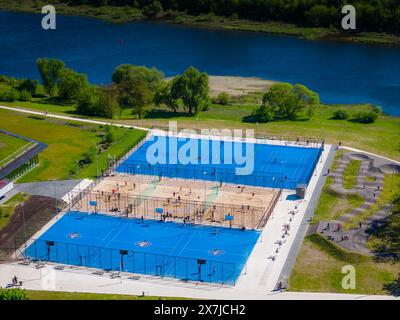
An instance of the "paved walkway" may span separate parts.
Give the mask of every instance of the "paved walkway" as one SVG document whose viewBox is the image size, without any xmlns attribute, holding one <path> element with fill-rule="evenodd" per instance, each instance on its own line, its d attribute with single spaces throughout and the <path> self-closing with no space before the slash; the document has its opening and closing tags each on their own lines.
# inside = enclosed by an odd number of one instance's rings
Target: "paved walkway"
<svg viewBox="0 0 400 320">
<path fill-rule="evenodd" d="M 140 130 L 148 131 L 150 130 L 149 128 L 141 127 L 130 125 L 111 122 L 96 120 L 87 119 L 76 117 L 72 117 L 54 114 L 30 110 L 21 108 L 11 107 L 1 106 L 0 104 L 0 109 L 2 109 L 20 112 L 30 114 L 43 116 L 45 117 L 61 119 L 71 121 L 75 121 L 95 124 L 104 125 L 110 125 L 119 127 L 132 128 Z"/>
<path fill-rule="evenodd" d="M 400 300 L 392 296 L 375 295 L 320 293 L 284 292 L 268 292 L 255 287 L 248 286 L 246 290 L 235 290 L 235 288 L 186 283 L 179 281 L 166 279 L 141 277 L 133 278 L 128 274 L 122 274 L 118 278 L 109 273 L 96 273 L 92 270 L 75 268 L 61 270 L 53 265 L 48 264 L 38 270 L 33 263 L 28 266 L 14 263 L 12 264 L 0 264 L 0 286 L 5 287 L 9 285 L 12 277 L 17 276 L 19 280 L 23 282 L 23 288 L 30 290 L 42 290 L 55 291 L 100 293 L 117 294 L 140 295 L 144 292 L 146 296 L 185 297 L 201 299 L 269 300 L 391 300 Z"/>
<path fill-rule="evenodd" d="M 83 180 L 58 180 L 56 181 L 37 182 L 27 183 L 15 183 L 14 187 L 11 191 L 6 194 L 4 198 L 0 200 L 0 205 L 6 202 L 19 192 L 23 192 L 32 195 L 43 196 L 60 199 L 74 187 Z"/>
</svg>

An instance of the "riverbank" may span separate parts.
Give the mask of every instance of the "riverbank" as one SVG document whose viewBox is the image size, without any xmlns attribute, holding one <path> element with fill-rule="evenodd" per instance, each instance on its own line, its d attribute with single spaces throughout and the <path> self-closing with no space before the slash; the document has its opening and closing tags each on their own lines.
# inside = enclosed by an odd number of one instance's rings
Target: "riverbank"
<svg viewBox="0 0 400 320">
<path fill-rule="evenodd" d="M 275 81 L 267 80 L 261 78 L 253 77 L 227 76 L 213 76 L 209 75 L 209 81 L 210 93 L 211 97 L 217 97 L 221 93 L 227 93 L 230 97 L 236 98 L 254 94 L 260 95 L 268 91 L 271 86 L 276 83 Z M 170 77 L 165 79 L 168 81 L 174 78 Z"/>
<path fill-rule="evenodd" d="M 393 35 L 382 33 L 365 32 L 353 35 L 344 34 L 333 28 L 324 28 L 320 27 L 316 28 L 302 27 L 292 24 L 272 21 L 268 22 L 262 22 L 231 18 L 216 16 L 213 14 L 204 14 L 196 16 L 189 15 L 181 12 L 166 12 L 156 20 L 170 23 L 203 28 L 226 30 L 248 31 L 274 34 L 289 35 L 312 40 L 323 40 L 362 43 L 366 44 L 395 45 L 400 45 L 400 36 Z M 86 16 L 104 20 L 113 23 L 125 23 L 131 21 L 149 19 L 143 15 L 141 10 L 127 6 L 121 7 L 112 7 L 108 6 L 100 7 L 94 7 L 86 5 L 74 6 L 70 6 L 57 0 L 53 0 L 52 3 L 56 7 L 57 13 L 68 15 Z M 39 0 L 34 2 L 26 0 L 16 2 L 9 0 L 0 0 L 0 9 L 22 12 L 40 13 L 43 6 L 49 4 L 45 1 Z"/>
</svg>

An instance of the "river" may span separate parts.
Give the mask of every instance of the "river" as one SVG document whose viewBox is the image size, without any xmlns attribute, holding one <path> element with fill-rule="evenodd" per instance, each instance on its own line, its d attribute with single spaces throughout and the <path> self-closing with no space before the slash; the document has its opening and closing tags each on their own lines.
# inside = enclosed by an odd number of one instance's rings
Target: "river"
<svg viewBox="0 0 400 320">
<path fill-rule="evenodd" d="M 34 61 L 39 57 L 49 57 L 61 59 L 71 68 L 87 74 L 92 83 L 111 83 L 111 75 L 116 66 L 125 63 L 155 67 L 164 72 L 166 76 L 172 76 L 182 72 L 191 65 L 212 75 L 248 76 L 304 84 L 320 94 L 323 103 L 371 103 L 381 106 L 387 114 L 400 116 L 400 48 L 334 42 L 302 40 L 294 37 L 272 35 L 260 33 L 201 29 L 156 22 L 133 22 L 121 25 L 114 24 L 91 18 L 57 15 L 57 30 L 42 30 L 41 25 L 42 15 L 0 11 L 0 74 L 18 77 L 40 78 Z"/>
</svg>

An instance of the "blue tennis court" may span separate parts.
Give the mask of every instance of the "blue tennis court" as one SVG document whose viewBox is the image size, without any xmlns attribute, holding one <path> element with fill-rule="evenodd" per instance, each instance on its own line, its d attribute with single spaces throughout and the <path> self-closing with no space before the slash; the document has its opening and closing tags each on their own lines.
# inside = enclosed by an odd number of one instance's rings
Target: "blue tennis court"
<svg viewBox="0 0 400 320">
<path fill-rule="evenodd" d="M 92 215 L 71 211 L 66 214 L 25 250 L 24 255 L 33 259 L 102 269 L 176 278 L 181 280 L 210 282 L 234 285 L 242 270 L 260 235 L 259 231 L 232 229 L 220 227 L 204 226 L 151 220 L 131 219 L 115 217 L 99 214 Z"/>
<path fill-rule="evenodd" d="M 153 175 L 158 176 L 205 180 L 263 187 L 293 189 L 299 184 L 308 184 L 321 154 L 323 148 L 318 148 L 247 143 L 243 142 L 214 141 L 205 139 L 181 138 L 166 136 L 157 136 L 152 140 L 146 141 L 132 154 L 117 167 L 116 171 L 121 173 Z M 253 161 L 252 170 L 244 175 L 238 175 L 236 169 L 247 167 L 245 162 L 238 164 L 237 157 L 238 152 L 247 161 Z M 152 163 L 148 161 L 149 154 L 158 161 Z M 251 154 L 245 150 L 251 150 L 250 146 L 255 151 Z M 154 152 L 156 145 L 163 146 Z"/>
</svg>

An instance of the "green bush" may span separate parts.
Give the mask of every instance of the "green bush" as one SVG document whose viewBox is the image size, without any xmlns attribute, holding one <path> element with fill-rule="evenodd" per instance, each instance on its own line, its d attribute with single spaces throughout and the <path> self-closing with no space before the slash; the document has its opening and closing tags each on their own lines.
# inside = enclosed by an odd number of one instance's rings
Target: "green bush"
<svg viewBox="0 0 400 320">
<path fill-rule="evenodd" d="M 354 122 L 366 124 L 374 123 L 378 116 L 378 115 L 376 112 L 372 111 L 361 111 L 363 112 L 358 112 L 353 115 L 352 121 Z"/>
<path fill-rule="evenodd" d="M 81 164 L 89 164 L 94 162 L 98 153 L 98 149 L 97 146 L 93 145 L 92 145 L 87 152 L 83 155 L 83 159 L 81 160 Z"/>
<path fill-rule="evenodd" d="M 3 300 L 28 300 L 25 290 L 17 288 L 12 288 L 14 289 L 0 289 L 0 301 Z"/>
<path fill-rule="evenodd" d="M 217 97 L 218 98 L 215 98 L 213 102 L 217 104 L 224 105 L 230 104 L 229 103 L 230 98 L 229 95 L 225 92 L 220 93 Z"/>
<path fill-rule="evenodd" d="M 383 112 L 382 108 L 378 106 L 372 105 L 371 108 L 372 111 L 379 115 L 383 113 Z"/>
<path fill-rule="evenodd" d="M 105 132 L 104 141 L 107 143 L 111 144 L 116 141 L 116 133 L 114 127 L 110 126 L 105 126 Z"/>
<path fill-rule="evenodd" d="M 31 96 L 35 95 L 38 86 L 38 82 L 37 80 L 25 79 L 20 82 L 20 83 L 17 87 L 17 91 L 18 89 L 21 93 L 24 91 L 28 91 L 31 95 Z"/>
<path fill-rule="evenodd" d="M 31 101 L 32 97 L 31 93 L 29 91 L 25 90 L 24 90 L 20 92 L 20 99 L 18 100 L 23 101 Z"/>
<path fill-rule="evenodd" d="M 11 89 L 7 89 L 1 92 L 0 93 L 0 101 L 8 102 L 12 102 L 16 101 L 20 99 L 20 94 L 16 89 L 10 88 Z"/>
<path fill-rule="evenodd" d="M 253 111 L 252 116 L 253 119 L 258 122 L 262 123 L 266 123 L 274 120 L 274 112 L 269 107 L 265 105 L 261 105 L 260 107 Z"/>
<path fill-rule="evenodd" d="M 349 115 L 347 111 L 345 110 L 340 109 L 333 112 L 332 120 L 333 119 L 338 120 L 344 120 L 349 118 Z"/>
</svg>

